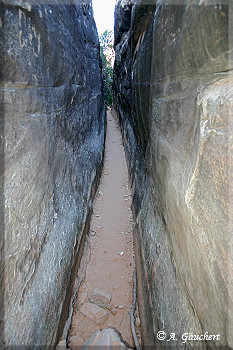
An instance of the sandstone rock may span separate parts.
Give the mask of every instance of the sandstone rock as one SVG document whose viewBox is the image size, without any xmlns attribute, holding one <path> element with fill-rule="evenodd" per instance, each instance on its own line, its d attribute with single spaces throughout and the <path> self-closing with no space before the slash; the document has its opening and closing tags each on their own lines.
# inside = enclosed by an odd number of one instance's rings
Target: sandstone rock
<svg viewBox="0 0 233 350">
<path fill-rule="evenodd" d="M 82 1 L 69 2 L 30 1 L 26 2 L 18 1 L 1 1 L 1 22 L 5 22 L 1 29 L 0 46 L 2 50 L 1 61 L 1 90 L 4 94 L 0 110 L 5 112 L 0 121 L 0 142 L 4 141 L 4 175 L 3 172 L 3 161 L 1 157 L 1 184 L 4 176 L 4 218 L 0 220 L 4 225 L 4 235 L 0 249 L 4 248 L 4 253 L 1 259 L 0 274 L 2 280 L 0 294 L 5 299 L 0 301 L 0 307 L 4 309 L 0 314 L 0 325 L 4 325 L 4 331 L 0 330 L 4 335 L 6 348 L 39 348 L 45 345 L 49 348 L 53 348 L 62 329 L 63 314 L 67 309 L 69 288 L 90 209 L 91 201 L 100 172 L 104 142 L 105 109 L 102 94 L 102 82 L 98 38 L 90 1 L 85 1 L 85 7 Z"/>
<path fill-rule="evenodd" d="M 56 350 L 66 350 L 67 349 L 66 344 L 66 340 L 61 340 L 58 344 L 56 348 Z"/>
<path fill-rule="evenodd" d="M 108 318 L 109 316 L 109 312 L 95 304 L 91 303 L 85 303 L 80 307 L 79 311 L 85 316 L 99 325 L 103 324 Z"/>
<path fill-rule="evenodd" d="M 111 310 L 111 314 L 114 315 L 118 314 L 117 313 L 117 309 L 116 308 L 112 308 Z"/>
<path fill-rule="evenodd" d="M 110 309 L 111 309 L 111 295 L 107 292 L 101 289 L 97 288 L 95 288 L 90 294 L 88 297 L 91 303 L 93 303 L 103 308 Z"/>
<path fill-rule="evenodd" d="M 85 302 L 88 296 L 88 293 L 84 290 L 83 292 L 79 292 L 78 295 L 77 305 L 78 307 Z"/>
<path fill-rule="evenodd" d="M 206 331 L 212 334 L 222 334 L 220 341 L 208 342 L 208 347 L 233 347 L 233 333 L 228 330 L 233 328 L 233 290 L 232 217 L 228 217 L 232 203 L 232 108 L 233 104 L 232 51 L 232 34 L 229 42 L 228 19 L 230 15 L 228 6 L 192 6 L 193 0 L 184 1 L 182 6 L 161 1 L 137 1 L 130 7 L 127 2 L 119 0 L 115 9 L 116 17 L 114 81 L 114 104 L 122 124 L 126 150 L 133 189 L 133 204 L 136 222 L 135 229 L 135 244 L 138 272 L 138 294 L 140 309 L 142 340 L 144 347 L 154 346 L 163 347 L 162 342 L 158 342 L 156 334 L 164 324 L 166 334 L 190 332 L 194 334 L 201 334 Z M 205 348 L 205 343 L 199 343 L 198 348 Z"/>
<path fill-rule="evenodd" d="M 82 345 L 83 345 L 84 341 L 82 337 L 75 335 L 69 338 L 69 346 L 72 350 L 76 350 L 77 348 L 78 347 Z"/>
<path fill-rule="evenodd" d="M 109 329 L 98 330 L 97 332 L 92 335 L 89 339 L 85 341 L 84 346 L 86 350 L 91 349 L 100 349 L 100 347 L 108 349 L 116 349 L 123 350 L 128 348 L 125 345 L 121 340 L 119 336 L 113 329 L 109 328 Z"/>
</svg>

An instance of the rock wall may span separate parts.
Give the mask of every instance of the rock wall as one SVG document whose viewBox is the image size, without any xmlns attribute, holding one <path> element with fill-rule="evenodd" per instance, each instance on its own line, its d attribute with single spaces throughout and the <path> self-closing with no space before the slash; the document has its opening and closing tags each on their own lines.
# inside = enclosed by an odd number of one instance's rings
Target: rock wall
<svg viewBox="0 0 233 350">
<path fill-rule="evenodd" d="M 204 1 L 200 6 L 197 1 L 186 0 L 182 2 L 168 1 L 142 1 L 118 0 L 115 9 L 115 43 L 116 57 L 114 71 L 114 103 L 121 122 L 133 190 L 133 206 L 136 223 L 135 228 L 135 238 L 138 284 L 138 299 L 142 325 L 143 348 L 151 344 L 164 348 L 170 347 L 180 349 L 181 345 L 200 349 L 229 346 L 233 348 L 233 290 L 232 217 L 231 212 L 232 198 L 232 121 L 233 99 L 232 20 L 230 16 L 231 6 Z M 194 341 L 182 339 L 184 333 L 203 335 L 206 331 L 210 335 L 220 335 L 219 340 Z M 167 335 L 164 341 L 157 340 L 157 331 L 164 331 Z M 171 333 L 175 333 L 176 340 L 167 341 Z"/>
<path fill-rule="evenodd" d="M 1 266 L 2 289 L 1 294 L 4 298 L 4 308 L 1 313 L 1 326 L 4 326 L 5 345 L 20 348 L 42 346 L 53 347 L 56 342 L 60 326 L 65 315 L 65 309 L 69 302 L 69 291 L 75 266 L 85 231 L 96 184 L 100 174 L 103 154 L 105 127 L 105 110 L 102 93 L 102 81 L 98 37 L 90 1 L 9 1 L 1 1 L 1 49 L 4 44 L 4 53 L 2 65 L 1 90 L 4 94 L 4 114 L 1 120 L 1 139 L 4 135 L 4 186 L 5 226 L 1 249 L 4 254 Z"/>
</svg>

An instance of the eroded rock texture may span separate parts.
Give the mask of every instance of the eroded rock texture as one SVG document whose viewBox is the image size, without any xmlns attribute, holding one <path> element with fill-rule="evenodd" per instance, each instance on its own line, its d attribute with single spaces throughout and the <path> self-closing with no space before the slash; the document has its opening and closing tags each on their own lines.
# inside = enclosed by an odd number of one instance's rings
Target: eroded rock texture
<svg viewBox="0 0 233 350">
<path fill-rule="evenodd" d="M 93 196 L 94 188 L 98 178 L 101 166 L 104 142 L 105 111 L 101 89 L 102 85 L 98 38 L 91 5 L 89 1 L 38 1 L 33 2 L 3 1 L 1 5 L 1 25 L 2 29 L 1 44 L 5 48 L 1 87 L 4 91 L 5 122 L 4 127 L 5 152 L 4 193 L 5 215 L 4 254 L 4 316 L 4 334 L 6 345 L 35 346 L 54 345 L 64 312 L 64 306 L 68 301 L 68 293 L 77 256 Z M 0 276 L 3 277 L 3 265 Z"/>
<path fill-rule="evenodd" d="M 133 202 L 136 221 L 135 238 L 138 272 L 138 295 L 142 326 L 143 346 L 154 344 L 162 347 L 173 346 L 180 350 L 181 343 L 180 338 L 183 333 L 202 334 L 220 334 L 220 340 L 195 342 L 187 341 L 186 346 L 200 349 L 212 346 L 233 346 L 233 300 L 232 209 L 232 121 L 233 99 L 232 53 L 230 5 L 207 5 L 207 1 L 198 6 L 196 1 L 184 1 L 182 5 L 175 5 L 175 1 L 134 1 L 118 0 L 115 11 L 115 44 L 116 54 L 114 84 L 115 107 L 121 120 L 134 195 Z M 156 333 L 162 330 L 169 334 L 176 333 L 177 341 L 157 341 Z"/>
</svg>

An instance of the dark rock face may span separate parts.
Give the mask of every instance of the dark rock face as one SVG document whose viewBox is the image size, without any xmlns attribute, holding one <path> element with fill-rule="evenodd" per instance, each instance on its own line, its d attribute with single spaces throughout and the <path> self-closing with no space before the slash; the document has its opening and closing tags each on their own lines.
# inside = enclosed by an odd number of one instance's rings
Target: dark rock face
<svg viewBox="0 0 233 350">
<path fill-rule="evenodd" d="M 200 349 L 212 346 L 233 346 L 233 303 L 232 217 L 230 213 L 232 201 L 232 137 L 233 133 L 231 117 L 233 104 L 232 49 L 229 26 L 229 6 L 194 6 L 191 0 L 182 5 L 164 5 L 164 1 L 137 1 L 133 2 L 118 1 L 116 7 L 115 43 L 116 55 L 114 79 L 114 95 L 115 107 L 121 120 L 134 195 L 133 202 L 136 221 L 135 238 L 138 272 L 138 296 L 142 325 L 143 346 L 155 344 L 163 348 L 170 345 L 180 350 L 182 333 L 220 335 L 220 340 L 196 341 L 187 340 L 186 346 Z M 167 335 L 175 332 L 177 341 L 159 341 L 156 335 L 158 331 L 165 331 Z"/>
<path fill-rule="evenodd" d="M 93 17 L 92 8 L 89 1 L 82 1 L 74 3 L 54 1 L 52 6 L 41 0 L 34 5 L 30 2 L 12 1 L 2 1 L 1 6 L 1 25 L 3 32 L 1 43 L 5 50 L 1 83 L 4 88 L 4 143 L 4 178 L 5 230 L 4 241 L 4 256 L 0 272 L 2 279 L 4 269 L 4 309 L 5 315 L 1 314 L 1 321 L 4 317 L 4 333 L 6 346 L 53 346 L 56 342 L 58 330 L 62 319 L 74 268 L 80 247 L 103 157 L 105 125 L 105 110 L 102 94 L 102 84 L 98 37 Z"/>
</svg>

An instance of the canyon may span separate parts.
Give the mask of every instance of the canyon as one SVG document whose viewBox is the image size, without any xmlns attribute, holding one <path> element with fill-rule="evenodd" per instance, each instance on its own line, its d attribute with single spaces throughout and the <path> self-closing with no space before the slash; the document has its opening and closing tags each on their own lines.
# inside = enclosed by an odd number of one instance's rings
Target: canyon
<svg viewBox="0 0 233 350">
<path fill-rule="evenodd" d="M 183 335 L 188 334 L 185 345 L 187 349 L 233 348 L 233 322 L 232 181 L 232 161 L 233 59 L 231 5 L 226 2 L 186 0 L 117 0 L 115 10 L 113 104 L 121 130 L 128 169 L 132 198 L 134 249 L 135 256 L 138 310 L 140 319 L 140 339 L 142 349 L 180 349 Z M 67 0 L 52 3 L 14 0 L 5 0 L 0 3 L 1 54 L 1 119 L 0 123 L 1 167 L 1 224 L 0 305 L 1 349 L 20 347 L 54 349 L 61 338 L 69 312 L 70 302 L 86 238 L 89 233 L 94 198 L 101 178 L 105 152 L 106 120 L 99 41 L 90 0 L 77 1 Z M 216 337 L 195 340 L 191 335 L 203 335 L 207 333 Z M 164 332 L 165 336 L 160 339 L 157 332 Z M 98 212 L 97 222 L 103 213 Z"/>
</svg>

